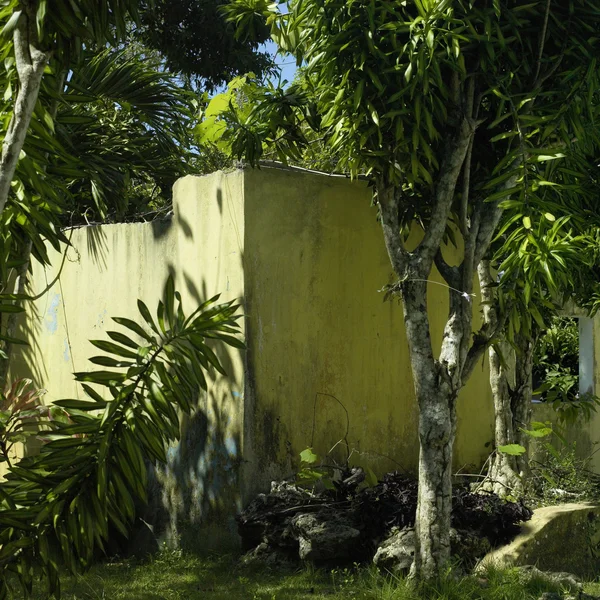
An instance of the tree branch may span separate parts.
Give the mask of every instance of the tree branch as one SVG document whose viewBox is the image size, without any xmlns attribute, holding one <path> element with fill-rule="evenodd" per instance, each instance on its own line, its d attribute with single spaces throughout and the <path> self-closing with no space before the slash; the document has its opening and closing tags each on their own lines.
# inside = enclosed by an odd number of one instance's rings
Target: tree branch
<svg viewBox="0 0 600 600">
<path fill-rule="evenodd" d="M 448 285 L 455 289 L 460 289 L 461 283 L 458 268 L 449 266 L 442 256 L 441 249 L 439 249 L 435 256 L 434 260 L 436 268 Z"/>
<path fill-rule="evenodd" d="M 506 316 L 499 317 L 497 311 L 495 291 L 496 287 L 489 260 L 480 260 L 477 266 L 477 270 L 480 286 L 481 301 L 484 318 L 484 324 L 477 333 L 474 334 L 474 338 L 470 348 L 469 348 L 463 369 L 462 378 L 463 384 L 468 380 L 475 366 L 503 327 L 506 322 Z"/>
<path fill-rule="evenodd" d="M 424 275 L 428 274 L 438 249 L 442 241 L 453 201 L 457 183 L 467 152 L 471 140 L 477 124 L 467 117 L 463 117 L 453 136 L 449 140 L 441 166 L 433 199 L 431 218 L 423 239 L 413 253 L 417 257 Z"/>
<path fill-rule="evenodd" d="M 472 137 L 469 144 L 465 160 L 463 174 L 463 180 L 461 202 L 459 220 L 460 231 L 465 238 L 468 234 L 469 229 L 468 214 L 468 209 L 470 186 L 470 177 L 472 154 L 473 142 L 474 138 Z"/>
<path fill-rule="evenodd" d="M 397 196 L 395 186 L 388 184 L 382 178 L 377 181 L 377 198 L 380 209 L 383 233 L 387 251 L 393 268 L 396 274 L 402 281 L 406 276 L 406 271 L 409 256 L 405 249 L 400 231 L 399 214 L 399 199 Z"/>
<path fill-rule="evenodd" d="M 497 201 L 492 203 L 480 203 L 479 210 L 481 211 L 480 218 L 480 222 L 475 241 L 473 262 L 475 269 L 487 252 L 497 228 L 501 218 L 503 210 L 500 206 L 501 201 Z M 515 187 L 517 180 L 517 175 L 515 174 L 504 183 L 503 189 L 507 191 Z M 513 167 L 517 168 L 518 164 Z"/>
<path fill-rule="evenodd" d="M 469 228 L 468 215 L 468 208 L 470 189 L 470 180 L 472 153 L 474 138 L 474 134 L 470 140 L 463 168 L 463 180 L 460 210 L 459 213 L 459 227 L 464 238 L 468 235 Z M 473 76 L 468 80 L 467 88 L 466 105 L 466 114 L 471 119 L 476 120 L 479 112 L 479 106 L 481 99 L 480 94 L 475 100 L 475 80 Z"/>
<path fill-rule="evenodd" d="M 10 191 L 12 181 L 38 97 L 44 71 L 49 59 L 49 55 L 36 48 L 30 41 L 30 34 L 27 17 L 23 13 L 14 32 L 13 37 L 16 67 L 20 84 L 7 133 L 2 144 L 2 150 L 0 158 L 0 213 L 4 210 Z"/>
</svg>

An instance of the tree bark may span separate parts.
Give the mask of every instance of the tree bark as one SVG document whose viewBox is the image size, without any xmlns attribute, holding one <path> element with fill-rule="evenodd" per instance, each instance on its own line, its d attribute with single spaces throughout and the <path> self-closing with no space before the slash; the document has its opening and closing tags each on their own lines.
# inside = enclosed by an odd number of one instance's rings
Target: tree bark
<svg viewBox="0 0 600 600">
<path fill-rule="evenodd" d="M 530 474 L 528 452 L 530 437 L 523 430 L 531 429 L 532 405 L 532 377 L 534 349 L 538 339 L 536 335 L 532 337 L 518 336 L 516 341 L 518 350 L 517 361 L 515 372 L 515 387 L 511 395 L 511 408 L 513 416 L 513 421 L 516 427 L 516 432 L 515 436 L 516 442 L 526 448 L 526 453 L 517 457 L 517 467 L 523 478 L 525 485 Z"/>
<path fill-rule="evenodd" d="M 404 247 L 400 233 L 399 213 L 400 191 L 382 180 L 376 183 L 384 238 L 390 261 L 399 280 L 396 286 L 402 297 L 404 318 L 416 399 L 419 407 L 419 485 L 416 521 L 416 546 L 411 575 L 418 580 L 434 580 L 442 575 L 450 559 L 450 524 L 452 493 L 452 461 L 456 424 L 456 400 L 462 384 L 462 369 L 465 363 L 471 334 L 472 305 L 470 295 L 471 287 L 465 290 L 454 289 L 461 284 L 465 272 L 473 268 L 472 260 L 465 261 L 461 268 L 447 268 L 448 275 L 455 284 L 449 286 L 449 315 L 445 330 L 439 359 L 434 359 L 427 306 L 427 283 L 435 258 L 439 253 L 455 193 L 457 181 L 476 125 L 470 119 L 464 117 L 448 142 L 432 201 L 432 215 L 421 242 L 414 251 L 408 252 Z"/>
<path fill-rule="evenodd" d="M 509 356 L 515 352 L 508 344 L 499 342 L 499 347 L 504 356 L 500 356 L 497 348 L 491 346 L 488 351 L 489 356 L 490 382 L 494 405 L 495 424 L 494 429 L 494 443 L 496 451 L 491 456 L 488 474 L 488 481 L 484 487 L 502 497 L 522 495 L 529 470 L 527 452 L 517 456 L 497 451 L 498 447 L 515 444 L 528 448 L 528 436 L 521 430 L 528 429 L 531 417 L 531 375 L 533 363 L 533 341 L 518 335 L 516 359 L 513 370 L 506 362 Z M 489 261 L 482 261 L 478 266 L 478 271 L 483 307 L 484 322 L 495 330 L 499 329 L 499 317 Z"/>
<path fill-rule="evenodd" d="M 404 285 L 402 293 L 405 323 L 410 350 L 411 364 L 416 396 L 419 408 L 419 424 L 418 429 L 420 446 L 418 484 L 418 501 L 415 525 L 416 537 L 415 559 L 410 573 L 419 580 L 431 580 L 437 578 L 443 571 L 450 557 L 450 522 L 452 498 L 452 458 L 456 427 L 456 398 L 458 390 L 454 390 L 445 368 L 440 362 L 435 360 L 432 353 L 426 297 L 427 283 L 413 282 Z"/>
<path fill-rule="evenodd" d="M 9 196 L 12 181 L 38 97 L 44 71 L 49 59 L 49 54 L 42 51 L 35 47 L 35 22 L 29 27 L 30 19 L 23 13 L 13 35 L 15 60 L 19 81 L 19 86 L 13 112 L 6 135 L 3 142 L 0 158 L 0 213 L 3 211 Z"/>
</svg>

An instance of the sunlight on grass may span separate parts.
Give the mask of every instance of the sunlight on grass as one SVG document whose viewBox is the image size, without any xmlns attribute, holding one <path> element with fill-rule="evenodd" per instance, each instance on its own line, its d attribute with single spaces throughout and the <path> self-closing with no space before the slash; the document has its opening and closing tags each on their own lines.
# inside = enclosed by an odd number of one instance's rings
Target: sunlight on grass
<svg viewBox="0 0 600 600">
<path fill-rule="evenodd" d="M 316 569 L 309 566 L 281 571 L 244 567 L 239 564 L 236 557 L 228 556 L 200 557 L 166 550 L 144 564 L 126 561 L 96 566 L 84 576 L 63 578 L 63 599 L 69 600 L 324 600 L 521 600 L 537 600 L 544 591 L 560 591 L 534 579 L 523 584 L 516 570 L 489 570 L 481 575 L 463 578 L 449 577 L 435 585 L 416 591 L 400 578 L 379 573 L 374 568 Z M 589 584 L 586 588 L 589 593 L 600 593 L 600 584 Z M 38 594 L 34 600 L 42 600 L 43 594 Z"/>
</svg>

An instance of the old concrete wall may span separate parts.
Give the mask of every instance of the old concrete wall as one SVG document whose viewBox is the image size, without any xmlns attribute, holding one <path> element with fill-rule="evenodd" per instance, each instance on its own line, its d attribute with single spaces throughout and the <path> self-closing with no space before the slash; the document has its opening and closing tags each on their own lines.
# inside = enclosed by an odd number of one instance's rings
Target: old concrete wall
<svg viewBox="0 0 600 600">
<path fill-rule="evenodd" d="M 86 359 L 97 353 L 87 340 L 105 338 L 106 329 L 119 329 L 110 316 L 138 317 L 135 299 L 140 298 L 152 309 L 156 306 L 169 273 L 174 275 L 177 289 L 181 292 L 185 310 L 189 313 L 203 300 L 220 292 L 222 301 L 243 297 L 242 241 L 244 233 L 243 210 L 243 173 L 220 174 L 205 178 L 186 178 L 176 183 L 173 219 L 161 222 L 90 227 L 74 229 L 60 281 L 31 308 L 22 332 L 32 344 L 15 355 L 11 376 L 31 375 L 37 385 L 47 389 L 46 403 L 61 398 L 85 398 L 71 372 L 95 368 Z M 168 465 L 157 472 L 157 499 L 166 537 L 174 540 L 179 538 L 185 546 L 220 547 L 237 544 L 233 515 L 242 505 L 239 476 L 243 433 L 243 359 L 238 351 L 219 347 L 217 351 L 230 377 L 214 381 L 205 396 L 199 398 L 194 415 L 182 421 L 182 441 L 168 450 Z M 50 253 L 52 268 L 46 271 L 34 264 L 32 292 L 37 293 L 53 280 L 61 262 L 61 254 Z M 198 539 L 196 524 L 204 525 L 202 539 Z"/>
<path fill-rule="evenodd" d="M 221 292 L 223 300 L 243 299 L 248 352 L 219 350 L 231 378 L 215 380 L 206 397 L 199 398 L 197 412 L 184 423 L 182 442 L 169 450 L 169 465 L 158 473 L 160 500 L 168 515 L 167 536 L 188 546 L 221 547 L 235 541 L 233 514 L 274 476 L 291 474 L 301 450 L 312 445 L 322 456 L 337 444 L 331 456 L 338 461 L 350 453 L 352 462 L 368 466 L 378 473 L 397 468 L 415 472 L 418 458 L 417 415 L 401 309 L 397 301 L 384 302 L 380 289 L 393 279 L 369 189 L 361 182 L 283 169 L 266 169 L 181 179 L 175 186 L 174 217 L 165 222 L 75 229 L 60 281 L 34 305 L 23 328 L 32 345 L 15 358 L 12 374 L 33 374 L 36 384 L 46 388 L 48 402 L 61 397 L 83 397 L 70 373 L 92 367 L 86 360 L 95 350 L 86 340 L 103 337 L 112 316 L 135 317 L 137 297 L 154 307 L 169 273 L 173 273 L 188 312 L 202 299 Z M 455 467 L 476 468 L 486 459 L 492 437 L 492 408 L 486 364 L 482 361 L 459 398 Z M 448 288 L 434 271 L 427 291 L 434 345 L 438 349 L 447 312 Z M 32 291 L 37 292 L 53 279 L 61 262 L 59 254 L 51 254 L 53 269 L 34 268 Z M 459 250 L 446 248 L 446 259 L 458 261 Z"/>
<path fill-rule="evenodd" d="M 415 472 L 418 458 L 417 414 L 401 307 L 397 301 L 383 302 L 382 287 L 393 280 L 375 208 L 371 206 L 371 193 L 365 184 L 282 169 L 265 169 L 245 173 L 245 260 L 249 374 L 247 385 L 246 455 L 257 461 L 255 484 L 260 487 L 271 477 L 268 456 L 279 455 L 278 466 L 288 473 L 301 450 L 311 445 L 323 456 L 338 442 L 334 456 L 340 461 L 350 452 L 352 462 L 370 466 L 377 473 L 398 469 Z M 458 402 L 459 422 L 454 465 L 480 465 L 487 456 L 492 435 L 492 406 L 486 368 L 476 369 Z M 439 348 L 448 309 L 448 289 L 437 273 L 432 274 L 428 300 L 434 347 Z M 456 262 L 458 251 L 447 248 L 447 260 Z"/>
</svg>

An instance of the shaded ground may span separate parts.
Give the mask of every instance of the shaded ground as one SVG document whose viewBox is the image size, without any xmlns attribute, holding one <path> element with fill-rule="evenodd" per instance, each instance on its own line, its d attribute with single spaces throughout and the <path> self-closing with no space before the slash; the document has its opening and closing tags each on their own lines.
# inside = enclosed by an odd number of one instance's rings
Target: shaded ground
<svg viewBox="0 0 600 600">
<path fill-rule="evenodd" d="M 163 551 L 148 563 L 138 564 L 130 561 L 96 566 L 85 577 L 63 579 L 63 599 L 68 600 L 302 600 L 426 600 L 537 600 L 544 591 L 554 591 L 535 581 L 523 585 L 514 571 L 489 572 L 485 578 L 467 578 L 456 581 L 451 579 L 436 586 L 418 593 L 409 588 L 402 579 L 387 577 L 370 569 L 319 570 L 307 568 L 284 572 L 242 568 L 235 557 L 220 557 L 204 558 L 167 551 Z M 600 584 L 591 584 L 586 591 L 593 593 L 600 591 Z M 34 600 L 41 600 L 45 597 L 39 593 L 33 596 Z"/>
</svg>

